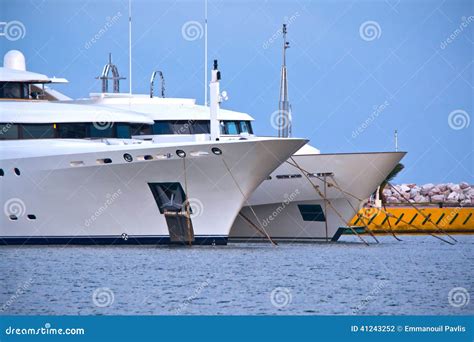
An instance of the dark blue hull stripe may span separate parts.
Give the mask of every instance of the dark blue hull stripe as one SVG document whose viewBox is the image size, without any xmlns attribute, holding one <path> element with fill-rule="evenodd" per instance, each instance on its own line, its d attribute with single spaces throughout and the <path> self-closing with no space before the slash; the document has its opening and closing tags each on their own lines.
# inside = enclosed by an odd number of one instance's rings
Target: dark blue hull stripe
<svg viewBox="0 0 474 342">
<path fill-rule="evenodd" d="M 331 241 L 338 241 L 333 238 L 329 237 L 327 240 L 326 237 L 277 237 L 271 236 L 272 240 L 279 242 L 306 242 L 311 243 L 309 242 Z M 233 237 L 229 237 L 228 242 L 268 242 L 268 239 L 264 237 L 235 237 L 231 236 Z"/>
<path fill-rule="evenodd" d="M 49 236 L 47 237 L 0 237 L 0 245 L 188 245 L 188 242 L 171 242 L 169 236 L 129 236 L 126 240 L 119 236 Z M 196 236 L 192 244 L 195 245 L 227 245 L 227 236 Z"/>
</svg>

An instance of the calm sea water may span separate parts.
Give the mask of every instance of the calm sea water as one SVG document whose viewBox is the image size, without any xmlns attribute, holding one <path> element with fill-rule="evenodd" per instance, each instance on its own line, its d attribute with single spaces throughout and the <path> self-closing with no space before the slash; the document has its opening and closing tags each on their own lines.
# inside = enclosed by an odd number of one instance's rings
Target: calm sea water
<svg viewBox="0 0 474 342">
<path fill-rule="evenodd" d="M 440 314 L 457 315 L 474 313 L 474 236 L 455 236 L 460 242 L 453 247 L 431 237 L 404 236 L 402 243 L 388 237 L 380 237 L 381 244 L 361 245 L 354 237 L 345 237 L 343 243 L 331 244 L 281 244 L 277 248 L 264 244 L 234 244 L 216 247 L 0 247 L 0 313 L 5 314 L 77 314 L 81 315 L 98 314 L 159 314 L 325 314 Z"/>
</svg>

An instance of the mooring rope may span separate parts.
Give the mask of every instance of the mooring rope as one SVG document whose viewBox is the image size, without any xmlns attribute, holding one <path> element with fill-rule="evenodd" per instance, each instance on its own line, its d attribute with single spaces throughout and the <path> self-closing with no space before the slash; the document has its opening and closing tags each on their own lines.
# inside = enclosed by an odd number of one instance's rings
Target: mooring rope
<svg viewBox="0 0 474 342">
<path fill-rule="evenodd" d="M 361 201 L 363 200 L 339 187 L 338 183 L 334 184 L 330 183 L 321 178 L 316 175 L 317 178 L 323 182 L 327 182 L 329 187 L 333 186 L 337 189 L 341 191 L 341 192 Z M 423 213 L 415 206 L 411 202 L 407 202 L 416 210 L 426 219 L 437 227 L 439 231 L 443 232 L 452 239 L 457 242 L 455 239 L 442 229 L 436 225 L 433 221 Z M 296 165 L 288 162 L 291 165 L 301 170 L 303 174 L 313 186 L 314 189 L 315 185 L 311 181 L 308 176 L 309 172 L 300 167 L 292 157 L 291 158 Z M 390 218 L 394 217 L 394 215 L 390 213 L 386 210 L 379 208 L 379 210 L 383 212 L 387 217 L 389 217 L 388 221 L 390 226 Z M 440 240 L 449 244 L 454 245 L 453 243 L 431 233 L 426 233 Z M 415 226 L 410 223 L 400 219 L 400 221 L 422 232 L 424 232 Z M 392 231 L 392 234 L 397 240 L 402 241 L 401 239 L 397 238 Z M 388 183 L 392 188 L 394 188 L 392 184 Z M 363 222 L 365 220 L 359 216 Z M 323 198 L 322 194 L 319 195 Z M 367 227 L 368 231 L 371 230 Z M 349 228 L 351 228 L 349 225 L 348 223 Z M 333 177 L 334 183 L 335 181 Z M 397 192 L 399 191 L 395 189 Z"/>
<path fill-rule="evenodd" d="M 231 176 L 235 184 L 239 190 L 247 205 L 248 206 L 255 217 L 260 226 L 261 230 L 260 229 L 256 229 L 258 232 L 263 231 L 264 234 L 267 238 L 272 244 L 272 245 L 276 246 L 278 245 L 270 236 L 261 223 L 256 213 L 253 208 L 248 201 L 248 200 L 232 173 L 224 158 L 222 158 L 222 160 L 227 170 Z M 254 228 L 256 228 L 256 225 L 253 225 Z M 242 215 L 240 216 L 244 217 L 246 216 Z M 246 220 L 248 219 L 247 217 Z"/>
<path fill-rule="evenodd" d="M 350 226 L 348 222 L 347 223 L 339 212 L 332 204 L 330 201 L 326 199 L 319 189 L 311 180 L 308 175 L 303 169 L 299 167 L 299 164 L 291 157 L 289 158 L 293 161 L 294 165 L 288 162 L 291 166 L 292 165 L 300 170 L 316 192 L 317 192 L 322 199 L 327 200 L 327 204 L 333 209 L 336 214 L 341 220 L 362 242 L 368 246 L 369 245 L 357 232 L 354 228 Z"/>
<path fill-rule="evenodd" d="M 183 161 L 184 172 L 185 192 L 185 199 L 186 197 L 185 203 L 186 217 L 188 232 L 188 239 L 189 245 L 192 245 L 191 224 L 191 220 L 190 215 L 191 215 L 190 210 L 190 203 L 188 195 L 187 178 L 186 159 L 182 157 Z"/>
<path fill-rule="evenodd" d="M 454 241 L 456 242 L 458 241 L 454 238 L 448 233 L 440 227 L 434 222 L 433 222 L 429 216 L 427 216 L 412 203 L 408 200 L 406 202 L 411 206 L 429 222 L 433 224 L 436 228 Z M 404 194 L 401 194 L 399 190 L 394 187 L 389 181 L 387 184 L 398 193 L 401 197 L 401 198 L 405 199 L 403 195 Z"/>
</svg>

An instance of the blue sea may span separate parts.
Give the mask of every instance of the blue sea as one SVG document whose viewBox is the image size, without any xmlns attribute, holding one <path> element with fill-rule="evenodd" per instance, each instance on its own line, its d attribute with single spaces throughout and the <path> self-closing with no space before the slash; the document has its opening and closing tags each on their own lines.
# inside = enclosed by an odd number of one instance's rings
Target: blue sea
<svg viewBox="0 0 474 342">
<path fill-rule="evenodd" d="M 0 313 L 4 315 L 174 315 L 314 315 L 461 315 L 474 314 L 474 236 L 455 236 L 459 243 L 450 245 L 429 236 L 401 236 L 402 241 L 397 241 L 391 237 L 379 237 L 380 243 L 371 242 L 367 247 L 354 236 L 346 236 L 339 243 L 293 244 L 231 244 L 224 246 L 166 247 L 162 246 L 128 247 L 72 246 L 0 247 Z"/>
</svg>

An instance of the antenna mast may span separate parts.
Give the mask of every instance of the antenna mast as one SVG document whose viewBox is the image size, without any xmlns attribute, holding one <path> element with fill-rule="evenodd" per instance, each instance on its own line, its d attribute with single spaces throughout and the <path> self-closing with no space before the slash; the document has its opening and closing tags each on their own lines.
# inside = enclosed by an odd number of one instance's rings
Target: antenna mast
<svg viewBox="0 0 474 342">
<path fill-rule="evenodd" d="M 204 106 L 208 106 L 208 1 L 204 0 L 205 2 L 205 12 L 204 14 L 205 18 L 204 37 L 205 35 L 204 46 L 204 65 L 205 63 L 204 70 L 205 75 L 204 86 Z"/>
<path fill-rule="evenodd" d="M 398 152 L 398 130 L 395 130 L 394 133 L 395 147 L 395 151 Z"/>
<path fill-rule="evenodd" d="M 132 6 L 131 1 L 133 0 L 129 0 L 129 93 L 131 96 L 132 92 Z"/>
<path fill-rule="evenodd" d="M 281 137 L 287 137 L 291 136 L 291 107 L 288 98 L 288 85 L 287 80 L 286 57 L 286 50 L 290 47 L 289 43 L 286 38 L 287 32 L 287 27 L 284 23 L 282 28 L 283 38 L 283 61 L 281 69 L 280 97 L 279 106 L 279 116 L 278 125 L 279 123 L 278 136 Z"/>
</svg>

